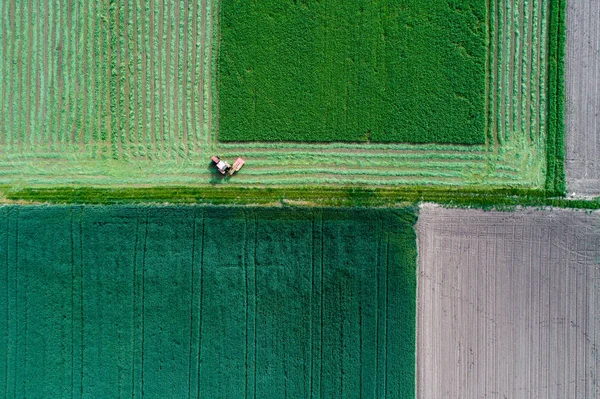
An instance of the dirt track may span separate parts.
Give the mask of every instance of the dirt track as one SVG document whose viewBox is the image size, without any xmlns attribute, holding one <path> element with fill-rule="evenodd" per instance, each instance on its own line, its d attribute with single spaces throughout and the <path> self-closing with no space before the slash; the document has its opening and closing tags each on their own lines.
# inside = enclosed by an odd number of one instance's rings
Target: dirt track
<svg viewBox="0 0 600 399">
<path fill-rule="evenodd" d="M 566 162 L 567 185 L 569 192 L 582 195 L 600 195 L 600 1 L 580 0 L 568 0 L 567 5 L 567 22 L 566 69 L 565 73 L 566 87 Z"/>
<path fill-rule="evenodd" d="M 473 210 L 448 210 L 425 205 L 418 223 L 419 251 L 417 374 L 418 398 L 536 398 L 540 397 L 585 398 L 600 398 L 600 357 L 598 353 L 600 342 L 600 213 L 588 214 L 562 210 L 504 213 Z"/>
</svg>

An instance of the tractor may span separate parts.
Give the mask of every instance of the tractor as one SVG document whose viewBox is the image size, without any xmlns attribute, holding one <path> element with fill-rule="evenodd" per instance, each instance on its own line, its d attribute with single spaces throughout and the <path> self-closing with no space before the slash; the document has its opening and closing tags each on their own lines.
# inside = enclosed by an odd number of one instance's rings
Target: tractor
<svg viewBox="0 0 600 399">
<path fill-rule="evenodd" d="M 219 156 L 212 156 L 211 159 L 214 164 L 220 173 L 227 176 L 231 176 L 237 172 L 241 169 L 245 162 L 242 158 L 237 158 L 235 162 L 231 165 L 225 161 L 221 160 Z"/>
</svg>

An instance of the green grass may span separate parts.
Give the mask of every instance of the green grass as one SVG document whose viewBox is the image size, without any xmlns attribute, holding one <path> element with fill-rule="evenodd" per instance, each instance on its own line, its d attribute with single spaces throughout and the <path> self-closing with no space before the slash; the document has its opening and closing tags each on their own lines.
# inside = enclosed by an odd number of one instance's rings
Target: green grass
<svg viewBox="0 0 600 399">
<path fill-rule="evenodd" d="M 338 0 L 314 1 L 270 0 L 261 2 L 225 0 L 221 2 L 220 48 L 218 74 L 220 141 L 299 141 L 310 142 L 353 141 L 480 144 L 485 143 L 486 51 L 487 17 L 485 0 L 443 2 L 423 0 L 404 2 L 386 0 L 345 2 Z"/>
<path fill-rule="evenodd" d="M 490 25 L 486 32 L 488 76 L 486 141 L 485 145 L 323 142 L 218 142 L 219 124 L 216 114 L 219 94 L 216 87 L 219 26 L 221 5 L 219 0 L 177 5 L 153 1 L 138 4 L 121 0 L 110 3 L 87 1 L 48 3 L 48 31 L 45 35 L 46 10 L 25 2 L 13 8 L 10 2 L 0 2 L 0 21 L 8 28 L 4 46 L 0 46 L 0 144 L 0 184 L 11 186 L 13 194 L 22 188 L 45 189 L 51 186 L 104 187 L 157 187 L 157 193 L 165 191 L 162 186 L 244 185 L 249 186 L 367 185 L 375 187 L 426 186 L 477 191 L 495 189 L 546 189 L 556 195 L 562 191 L 552 189 L 555 180 L 563 183 L 560 92 L 552 88 L 554 66 L 561 66 L 561 45 L 551 18 L 559 0 L 519 0 L 519 8 L 506 0 L 497 0 L 487 3 Z M 231 161 L 241 155 L 248 163 L 234 179 L 219 179 L 208 166 L 208 158 L 216 153 Z M 136 201 L 152 200 L 148 198 L 132 198 Z M 552 114 L 557 123 L 549 123 Z M 551 54 L 556 62 L 549 65 Z"/>
<path fill-rule="evenodd" d="M 578 209 L 600 209 L 600 199 L 590 200 L 571 200 L 556 196 L 542 189 L 512 188 L 503 189 L 461 188 L 439 188 L 428 186 L 411 186 L 387 187 L 352 186 L 341 187 L 337 186 L 248 187 L 232 186 L 110 188 L 72 187 L 22 188 L 0 187 L 0 194 L 4 203 L 92 204 L 195 204 L 306 207 L 324 206 L 333 207 L 393 207 L 411 205 L 416 206 L 423 202 L 433 202 L 449 206 L 482 208 L 486 209 L 499 208 L 513 208 L 518 206 L 539 207 L 547 206 Z"/>
<path fill-rule="evenodd" d="M 551 4 L 550 29 L 549 82 L 549 91 L 548 122 L 549 126 L 547 154 L 548 170 L 546 184 L 546 189 L 561 195 L 566 192 L 565 169 L 564 165 L 565 159 L 565 144 L 564 140 L 565 128 L 564 120 L 565 90 L 564 74 L 566 31 L 566 0 L 553 0 Z"/>
<path fill-rule="evenodd" d="M 0 278 L 0 332 L 4 357 L 0 364 L 0 392 L 7 397 L 57 397 L 238 398 L 247 396 L 260 398 L 291 397 L 295 398 L 368 397 L 410 398 L 415 396 L 416 246 L 414 209 L 389 210 L 331 209 L 289 209 L 229 207 L 59 206 L 4 206 L 0 208 L 0 258 L 5 263 Z"/>
<path fill-rule="evenodd" d="M 0 96 L 2 103 L 0 110 L 0 155 L 67 156 L 96 160 L 178 159 L 208 147 L 206 135 L 209 99 L 202 86 L 210 83 L 213 38 L 202 29 L 205 25 L 212 29 L 212 1 L 205 2 L 209 11 L 203 12 L 201 2 L 143 2 L 82 0 L 74 2 L 29 3 L 18 1 L 0 3 L 0 26 L 5 34 L 0 54 Z M 75 161 L 72 166 L 76 174 L 78 165 Z"/>
</svg>

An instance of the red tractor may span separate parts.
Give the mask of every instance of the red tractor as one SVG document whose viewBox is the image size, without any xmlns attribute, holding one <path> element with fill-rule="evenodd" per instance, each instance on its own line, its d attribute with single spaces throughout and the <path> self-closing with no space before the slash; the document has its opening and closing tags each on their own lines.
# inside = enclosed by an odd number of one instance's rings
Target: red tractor
<svg viewBox="0 0 600 399">
<path fill-rule="evenodd" d="M 220 173 L 224 175 L 231 176 L 235 173 L 241 169 L 245 162 L 242 158 L 237 158 L 232 167 L 229 163 L 222 160 L 217 156 L 212 156 L 211 159 Z"/>
</svg>

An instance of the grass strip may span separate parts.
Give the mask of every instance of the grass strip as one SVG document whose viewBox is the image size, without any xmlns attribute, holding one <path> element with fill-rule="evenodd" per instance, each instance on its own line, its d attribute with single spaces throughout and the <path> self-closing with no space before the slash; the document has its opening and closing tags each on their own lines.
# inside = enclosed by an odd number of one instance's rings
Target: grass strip
<svg viewBox="0 0 600 399">
<path fill-rule="evenodd" d="M 323 186 L 265 187 L 211 186 L 207 185 L 192 187 L 101 188 L 89 187 L 28 187 L 18 188 L 6 186 L 0 188 L 3 202 L 70 204 L 121 204 L 154 203 L 194 204 L 261 205 L 352 206 L 366 207 L 375 206 L 394 206 L 427 202 L 433 202 L 448 206 L 494 209 L 522 206 L 537 207 L 552 207 L 594 210 L 600 208 L 600 199 L 590 200 L 572 200 L 555 196 L 548 191 L 515 188 L 499 189 L 438 188 L 423 186 L 400 186 L 392 188 L 375 188 L 363 186 L 351 186 L 337 187 Z"/>
<path fill-rule="evenodd" d="M 566 32 L 566 0 L 552 0 L 551 6 L 549 45 L 549 62 L 548 135 L 547 155 L 548 167 L 546 182 L 546 190 L 550 191 L 557 195 L 562 195 L 566 192 L 564 164 L 565 159 L 564 154 L 564 63 Z"/>
</svg>

